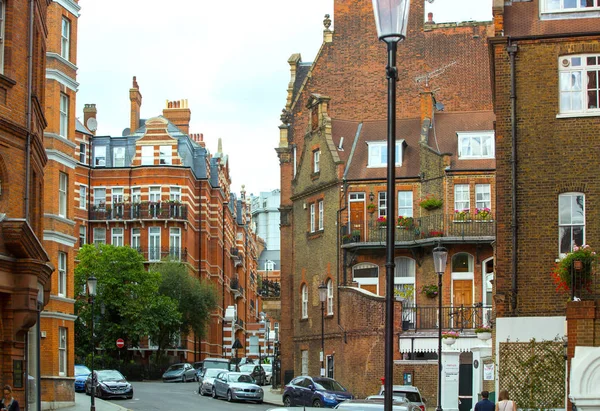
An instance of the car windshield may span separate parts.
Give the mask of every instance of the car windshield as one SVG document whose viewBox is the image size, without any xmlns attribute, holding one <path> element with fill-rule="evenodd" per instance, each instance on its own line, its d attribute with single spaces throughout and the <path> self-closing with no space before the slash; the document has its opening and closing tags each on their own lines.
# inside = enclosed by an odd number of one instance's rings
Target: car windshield
<svg viewBox="0 0 600 411">
<path fill-rule="evenodd" d="M 167 371 L 171 371 L 180 370 L 184 368 L 184 364 L 174 364 L 169 367 Z"/>
<path fill-rule="evenodd" d="M 241 372 L 250 372 L 250 373 L 254 371 L 254 366 L 253 364 L 249 364 L 247 365 L 243 365 L 240 367 L 239 367 Z"/>
<path fill-rule="evenodd" d="M 208 369 L 205 373 L 204 377 L 207 378 L 215 378 L 218 374 L 222 372 L 222 369 L 214 368 L 216 369 Z"/>
<path fill-rule="evenodd" d="M 91 373 L 87 366 L 81 365 L 76 365 L 75 368 L 75 374 L 76 376 L 83 375 L 87 375 Z"/>
<path fill-rule="evenodd" d="M 203 365 L 205 369 L 211 369 L 215 368 L 219 369 L 223 369 L 227 370 L 229 368 L 228 366 L 228 362 L 209 361 L 205 361 Z"/>
<path fill-rule="evenodd" d="M 321 379 L 319 380 L 315 380 L 315 384 L 317 389 L 332 391 L 345 391 L 347 390 L 336 381 L 331 379 Z"/>
<path fill-rule="evenodd" d="M 115 370 L 105 370 L 103 371 L 98 371 L 98 380 L 101 381 L 116 381 L 125 380 L 125 379 L 121 373 Z"/>
<path fill-rule="evenodd" d="M 230 375 L 229 377 L 229 381 L 233 382 L 248 383 L 254 383 L 254 379 L 249 375 L 243 374 L 241 374 L 236 375 Z"/>
</svg>

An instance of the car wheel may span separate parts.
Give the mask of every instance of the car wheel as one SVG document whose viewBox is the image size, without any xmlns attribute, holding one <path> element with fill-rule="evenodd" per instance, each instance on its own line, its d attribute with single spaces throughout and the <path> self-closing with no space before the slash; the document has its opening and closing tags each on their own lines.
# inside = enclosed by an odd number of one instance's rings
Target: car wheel
<svg viewBox="0 0 600 411">
<path fill-rule="evenodd" d="M 315 399 L 313 402 L 312 406 L 316 408 L 322 407 L 322 404 L 320 400 L 319 399 Z"/>
<path fill-rule="evenodd" d="M 128 399 L 132 399 L 133 397 L 133 395 L 125 397 Z"/>
<path fill-rule="evenodd" d="M 263 400 L 259 400 L 258 402 L 257 400 L 257 404 L 262 404 L 263 402 Z"/>
<path fill-rule="evenodd" d="M 231 390 L 228 390 L 227 393 L 227 400 L 228 402 L 232 402 L 233 400 Z"/>
<path fill-rule="evenodd" d="M 212 390 L 211 395 L 212 393 L 212 398 L 216 399 L 217 397 L 216 389 L 213 386 Z"/>
<path fill-rule="evenodd" d="M 285 407 L 291 407 L 292 405 L 291 398 L 289 396 L 285 396 L 283 399 L 283 403 Z"/>
</svg>

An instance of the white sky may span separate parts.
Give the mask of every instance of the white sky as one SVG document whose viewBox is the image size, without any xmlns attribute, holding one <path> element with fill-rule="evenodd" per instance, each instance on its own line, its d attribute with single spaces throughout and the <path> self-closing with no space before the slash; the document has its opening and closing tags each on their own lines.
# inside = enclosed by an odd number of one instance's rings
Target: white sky
<svg viewBox="0 0 600 411">
<path fill-rule="evenodd" d="M 187 99 L 192 113 L 190 133 L 203 133 L 208 148 L 213 154 L 216 150 L 218 137 L 223 139 L 223 151 L 229 155 L 233 191 L 238 193 L 244 183 L 249 194 L 279 188 L 279 162 L 274 150 L 279 140 L 279 115 L 284 106 L 289 78 L 288 58 L 294 53 L 301 53 L 303 61 L 312 61 L 322 42 L 323 19 L 325 14 L 333 14 L 333 0 L 271 0 L 247 1 L 169 0 L 80 0 L 81 14 L 78 23 L 78 76 L 77 117 L 83 118 L 83 104 L 95 102 L 98 112 L 98 135 L 120 136 L 123 129 L 129 127 L 130 112 L 129 91 L 132 84 L 132 77 L 136 75 L 142 96 L 141 118 L 160 116 L 167 100 Z M 426 11 L 434 11 L 434 21 L 491 20 L 491 0 L 436 0 L 433 4 L 426 3 Z"/>
</svg>

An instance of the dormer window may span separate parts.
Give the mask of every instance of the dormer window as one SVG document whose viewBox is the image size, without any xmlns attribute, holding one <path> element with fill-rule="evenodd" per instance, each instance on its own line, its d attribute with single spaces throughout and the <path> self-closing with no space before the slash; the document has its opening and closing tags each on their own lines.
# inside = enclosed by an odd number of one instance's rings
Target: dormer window
<svg viewBox="0 0 600 411">
<path fill-rule="evenodd" d="M 113 150 L 113 167 L 124 167 L 125 165 L 125 147 L 115 147 Z"/>
<path fill-rule="evenodd" d="M 159 149 L 159 164 L 164 165 L 171 165 L 172 163 L 172 146 L 160 146 Z"/>
<path fill-rule="evenodd" d="M 141 149 L 141 165 L 154 165 L 154 147 L 152 146 L 142 146 Z"/>
<path fill-rule="evenodd" d="M 387 158 L 387 142 L 383 141 L 379 141 L 375 142 L 367 142 L 369 155 L 368 156 L 368 167 L 386 167 L 388 159 Z M 396 167 L 400 167 L 402 164 L 402 147 L 405 140 L 400 140 L 396 142 L 395 158 L 396 156 Z"/>
<path fill-rule="evenodd" d="M 101 167 L 105 167 L 106 165 L 106 146 L 98 146 L 94 148 L 94 162 L 95 166 Z"/>
<path fill-rule="evenodd" d="M 493 131 L 478 131 L 476 132 L 461 132 L 457 133 L 458 137 L 458 151 L 459 159 L 493 159 L 495 155 L 494 152 L 494 135 Z"/>
</svg>

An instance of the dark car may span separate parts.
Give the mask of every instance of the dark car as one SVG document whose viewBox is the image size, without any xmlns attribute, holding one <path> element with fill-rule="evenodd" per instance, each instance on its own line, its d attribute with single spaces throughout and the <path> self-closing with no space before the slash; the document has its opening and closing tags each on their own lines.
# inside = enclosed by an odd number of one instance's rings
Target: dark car
<svg viewBox="0 0 600 411">
<path fill-rule="evenodd" d="M 201 361 L 197 362 L 194 362 L 192 365 L 195 371 L 195 380 L 199 382 L 199 378 L 203 370 L 203 362 Z"/>
<path fill-rule="evenodd" d="M 125 398 L 129 399 L 133 398 L 133 388 L 131 384 L 127 382 L 124 376 L 118 370 L 101 370 L 97 371 L 94 371 L 93 376 L 95 391 L 95 395 L 100 398 Z M 87 395 L 91 395 L 92 387 L 92 374 L 89 374 L 85 382 L 85 391 Z"/>
<path fill-rule="evenodd" d="M 169 367 L 162 376 L 163 382 L 181 382 L 194 381 L 196 378 L 196 372 L 190 363 L 177 363 L 179 364 L 174 364 Z"/>
<path fill-rule="evenodd" d="M 333 408 L 339 403 L 346 400 L 355 398 L 340 384 L 331 378 L 319 377 L 300 376 L 293 379 L 290 383 L 285 386 L 282 398 L 283 402 L 286 407 L 295 406 L 303 406 L 324 407 Z"/>
<path fill-rule="evenodd" d="M 76 364 L 74 373 L 75 377 L 74 388 L 76 392 L 85 392 L 85 382 L 88 376 L 91 372 L 87 366 L 80 364 Z"/>
<path fill-rule="evenodd" d="M 266 372 L 262 366 L 257 364 L 252 364 L 248 363 L 243 365 L 239 366 L 239 371 L 245 374 L 251 375 L 258 385 L 266 385 Z"/>
</svg>

